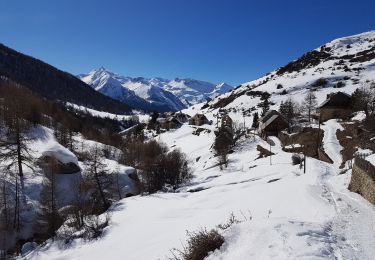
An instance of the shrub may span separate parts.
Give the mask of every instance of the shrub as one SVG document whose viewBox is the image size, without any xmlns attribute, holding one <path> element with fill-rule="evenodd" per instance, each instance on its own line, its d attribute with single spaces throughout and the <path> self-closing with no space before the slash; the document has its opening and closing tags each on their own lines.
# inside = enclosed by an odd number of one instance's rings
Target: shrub
<svg viewBox="0 0 375 260">
<path fill-rule="evenodd" d="M 297 165 L 301 164 L 302 160 L 303 160 L 300 155 L 296 154 L 293 154 L 292 157 L 292 163 L 293 165 Z"/>
<path fill-rule="evenodd" d="M 183 250 L 174 249 L 178 253 L 171 259 L 180 260 L 202 260 L 208 256 L 210 252 L 212 252 L 221 247 L 224 242 L 224 237 L 216 230 L 212 228 L 209 232 L 205 229 L 201 229 L 200 231 L 192 232 L 187 232 L 188 239 L 186 248 L 185 246 Z"/>
<path fill-rule="evenodd" d="M 324 78 L 320 78 L 316 80 L 313 84 L 314 87 L 324 87 L 328 84 L 328 80 Z"/>
<path fill-rule="evenodd" d="M 341 81 L 339 81 L 339 83 L 338 81 L 334 87 L 335 88 L 341 88 L 345 86 L 345 82 Z"/>
</svg>

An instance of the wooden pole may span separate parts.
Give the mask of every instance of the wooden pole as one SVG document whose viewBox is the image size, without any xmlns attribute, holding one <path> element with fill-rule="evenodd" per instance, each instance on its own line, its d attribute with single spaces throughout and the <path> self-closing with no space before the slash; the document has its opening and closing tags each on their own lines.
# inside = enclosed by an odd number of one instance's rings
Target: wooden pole
<svg viewBox="0 0 375 260">
<path fill-rule="evenodd" d="M 303 146 L 304 158 L 304 173 L 306 173 L 306 158 L 305 145 Z"/>
<path fill-rule="evenodd" d="M 269 139 L 270 151 L 270 165 L 272 165 L 272 156 L 271 147 L 271 143 Z"/>
</svg>

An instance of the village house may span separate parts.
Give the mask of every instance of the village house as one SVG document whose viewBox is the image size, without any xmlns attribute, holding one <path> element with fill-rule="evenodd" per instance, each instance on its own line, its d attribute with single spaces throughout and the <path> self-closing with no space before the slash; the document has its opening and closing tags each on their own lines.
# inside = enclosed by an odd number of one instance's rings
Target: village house
<svg viewBox="0 0 375 260">
<path fill-rule="evenodd" d="M 181 127 L 182 123 L 174 116 L 168 118 L 167 119 L 163 127 L 163 128 L 168 129 L 176 129 L 180 127 Z"/>
<path fill-rule="evenodd" d="M 327 94 L 327 99 L 318 107 L 320 121 L 326 121 L 330 119 L 346 119 L 349 115 L 353 113 L 353 110 L 351 104 L 352 99 L 351 96 L 343 92 L 335 92 L 337 93 L 332 93 L 328 95 Z"/>
<path fill-rule="evenodd" d="M 288 128 L 288 124 L 287 120 L 277 111 L 275 110 L 269 110 L 259 121 L 259 126 L 258 130 L 259 134 L 263 137 L 272 136 L 276 136 L 280 133 L 279 132 L 287 128 Z"/>
<path fill-rule="evenodd" d="M 193 125 L 200 126 L 204 124 L 208 124 L 210 123 L 208 119 L 207 119 L 205 115 L 201 114 L 197 114 L 195 115 L 189 119 L 189 125 Z"/>
<path fill-rule="evenodd" d="M 175 129 L 179 128 L 182 124 L 175 116 L 170 116 L 166 118 L 164 117 L 160 117 L 157 119 L 157 123 L 160 127 L 160 128 L 169 130 L 170 129 Z"/>
<path fill-rule="evenodd" d="M 188 121 L 190 117 L 190 116 L 181 112 L 177 112 L 174 114 L 174 118 L 175 118 L 182 123 L 188 122 Z"/>
</svg>

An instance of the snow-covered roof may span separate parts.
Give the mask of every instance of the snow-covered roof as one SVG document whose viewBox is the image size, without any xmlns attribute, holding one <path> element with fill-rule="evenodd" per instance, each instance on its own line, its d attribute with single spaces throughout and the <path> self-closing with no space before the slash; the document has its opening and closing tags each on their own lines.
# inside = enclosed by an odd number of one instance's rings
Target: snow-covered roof
<svg viewBox="0 0 375 260">
<path fill-rule="evenodd" d="M 280 116 L 278 115 L 272 115 L 274 116 L 270 116 L 272 117 L 270 118 L 265 122 L 260 124 L 260 129 L 262 130 L 264 129 L 275 120 Z"/>
</svg>

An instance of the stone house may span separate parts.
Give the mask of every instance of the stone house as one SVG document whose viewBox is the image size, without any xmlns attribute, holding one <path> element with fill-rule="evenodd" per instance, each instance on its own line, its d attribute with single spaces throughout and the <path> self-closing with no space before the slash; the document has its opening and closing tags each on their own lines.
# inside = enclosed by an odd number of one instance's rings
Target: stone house
<svg viewBox="0 0 375 260">
<path fill-rule="evenodd" d="M 181 112 L 176 112 L 174 115 L 175 118 L 182 123 L 188 122 L 190 117 L 190 116 Z"/>
<path fill-rule="evenodd" d="M 318 108 L 320 121 L 326 121 L 330 119 L 345 119 L 353 113 L 353 110 L 351 104 L 352 99 L 351 96 L 343 92 L 335 92 L 337 93 L 332 93 L 328 95 L 327 94 L 327 98 Z"/>
<path fill-rule="evenodd" d="M 174 116 L 168 118 L 167 119 L 163 128 L 168 129 L 176 129 L 180 127 L 181 127 L 182 123 Z"/>
<path fill-rule="evenodd" d="M 193 125 L 200 126 L 204 124 L 208 124 L 210 123 L 206 116 L 202 114 L 197 114 L 195 115 L 189 119 L 189 125 Z"/>
<path fill-rule="evenodd" d="M 259 125 L 258 130 L 259 134 L 263 137 L 272 136 L 278 136 L 279 132 L 287 128 L 288 128 L 288 123 L 286 119 L 279 112 L 275 110 L 269 110 L 259 121 Z"/>
<path fill-rule="evenodd" d="M 179 128 L 182 124 L 175 116 L 170 116 L 166 118 L 164 117 L 162 117 L 157 119 L 157 123 L 160 127 L 160 128 L 169 130 L 170 129 L 175 129 Z"/>
</svg>

